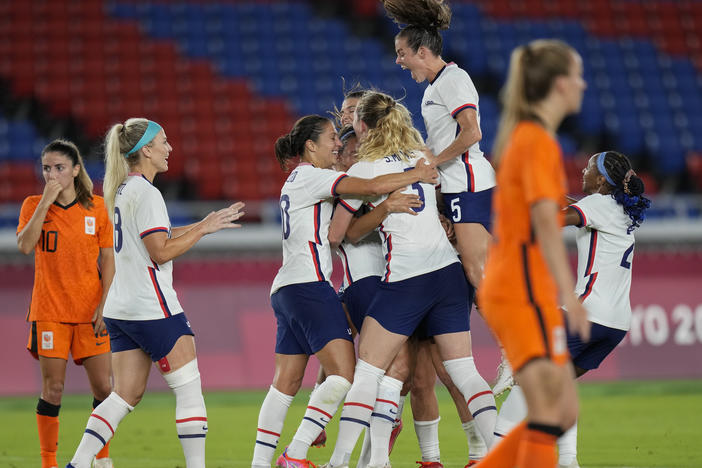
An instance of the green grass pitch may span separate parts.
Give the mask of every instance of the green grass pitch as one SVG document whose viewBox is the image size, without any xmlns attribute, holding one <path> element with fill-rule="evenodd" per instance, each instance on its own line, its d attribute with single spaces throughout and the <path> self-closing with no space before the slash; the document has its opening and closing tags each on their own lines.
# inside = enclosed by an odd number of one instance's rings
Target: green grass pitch
<svg viewBox="0 0 702 468">
<path fill-rule="evenodd" d="M 581 412 L 579 431 L 579 460 L 582 467 L 702 467 L 702 381 L 680 381 L 587 383 L 580 386 Z M 181 448 L 175 433 L 174 414 L 175 397 L 168 393 L 147 393 L 137 409 L 122 422 L 111 445 L 111 454 L 117 468 L 185 468 Z M 265 392 L 212 392 L 205 395 L 208 408 L 209 430 L 207 441 L 208 468 L 249 467 L 259 407 Z M 0 398 L 0 467 L 23 468 L 40 467 L 35 418 L 36 397 Z M 442 461 L 446 467 L 463 467 L 467 461 L 466 441 L 451 400 L 443 388 L 438 387 L 441 415 L 440 432 Z M 68 462 L 80 439 L 87 419 L 92 398 L 86 395 L 67 395 L 62 403 L 59 449 L 60 468 Z M 411 420 L 411 412 L 407 404 L 404 415 L 405 427 L 398 440 L 390 460 L 395 468 L 412 468 L 420 456 Z M 281 450 L 291 438 L 303 414 L 310 391 L 301 391 L 288 414 L 280 445 Z M 330 423 L 328 445 L 324 448 L 310 450 L 309 456 L 316 463 L 325 463 L 331 454 L 338 422 Z M 352 460 L 355 465 L 356 453 Z"/>
</svg>

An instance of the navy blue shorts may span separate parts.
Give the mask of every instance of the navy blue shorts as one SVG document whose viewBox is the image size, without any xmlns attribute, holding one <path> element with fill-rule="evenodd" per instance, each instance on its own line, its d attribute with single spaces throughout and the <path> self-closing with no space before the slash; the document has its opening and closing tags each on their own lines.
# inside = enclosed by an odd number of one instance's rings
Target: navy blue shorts
<svg viewBox="0 0 702 468">
<path fill-rule="evenodd" d="M 591 323 L 591 336 L 589 341 L 584 344 L 578 334 L 572 335 L 568 332 L 567 341 L 569 350 L 574 365 L 583 369 L 589 370 L 596 369 L 605 358 L 606 356 L 610 354 L 623 339 L 627 332 L 623 330 L 608 327 L 595 323 Z"/>
<path fill-rule="evenodd" d="M 381 282 L 374 298 L 369 307 L 368 315 L 376 319 L 385 329 L 394 333 L 410 336 L 422 324 L 422 333 L 427 336 L 434 336 L 448 333 L 470 331 L 469 314 L 469 295 L 468 286 L 461 263 L 457 262 L 438 270 L 397 282 Z"/>
<path fill-rule="evenodd" d="M 475 223 L 482 224 L 489 233 L 491 231 L 492 215 L 492 208 L 493 188 L 477 192 L 445 193 L 442 195 L 444 203 L 444 215 L 455 224 L 460 223 Z"/>
<path fill-rule="evenodd" d="M 275 352 L 279 354 L 301 354 L 312 355 L 321 350 L 326 344 L 335 339 L 345 339 L 351 341 L 351 332 L 339 298 L 328 282 L 312 282 L 288 285 L 277 290 L 270 298 L 277 322 L 277 331 Z"/>
<path fill-rule="evenodd" d="M 350 286 L 340 293 L 340 299 L 345 305 L 352 323 L 358 332 L 360 331 L 371 302 L 375 295 L 381 283 L 379 276 L 369 276 L 353 282 Z"/>
<path fill-rule="evenodd" d="M 178 339 L 185 334 L 195 336 L 184 313 L 180 313 L 170 317 L 151 320 L 124 320 L 108 318 L 104 319 L 110 338 L 113 353 L 135 349 L 141 349 L 150 356 L 152 361 L 156 362 L 165 357 L 172 349 Z"/>
</svg>

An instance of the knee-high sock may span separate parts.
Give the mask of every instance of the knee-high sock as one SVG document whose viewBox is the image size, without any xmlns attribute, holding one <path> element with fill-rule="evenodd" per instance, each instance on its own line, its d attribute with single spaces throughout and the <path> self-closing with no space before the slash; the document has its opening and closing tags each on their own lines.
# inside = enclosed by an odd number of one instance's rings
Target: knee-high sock
<svg viewBox="0 0 702 468">
<path fill-rule="evenodd" d="M 463 395 L 467 402 L 468 407 L 488 448 L 492 446 L 497 412 L 494 396 L 488 384 L 477 371 L 472 357 L 468 357 L 444 361 L 444 365 L 453 382 Z"/>
<path fill-rule="evenodd" d="M 556 448 L 556 439 L 564 433 L 559 427 L 528 423 L 526 432 L 522 440 L 518 451 L 516 463 L 520 468 L 532 468 L 555 467 L 557 463 Z"/>
<path fill-rule="evenodd" d="M 99 459 L 104 458 L 108 458 L 109 456 L 109 449 L 110 441 L 107 441 L 107 442 L 103 448 L 96 454 L 96 458 Z M 102 403 L 102 401 L 95 398 L 94 397 L 92 405 L 93 409 L 93 410 Z"/>
<path fill-rule="evenodd" d="M 577 458 L 577 420 L 576 423 L 569 429 L 558 439 L 557 443 L 559 455 L 559 465 L 568 466 Z"/>
<path fill-rule="evenodd" d="M 516 385 L 511 389 L 509 394 L 503 403 L 498 414 L 495 430 L 496 435 L 500 436 L 504 436 L 513 429 L 517 425 L 526 418 L 527 412 L 526 400 L 520 387 Z"/>
<path fill-rule="evenodd" d="M 164 378 L 176 396 L 176 409 L 175 413 L 177 433 L 184 453 L 187 468 L 205 468 L 205 442 L 208 429 L 206 409 L 201 387 L 201 381 L 196 358 L 180 368 L 168 374 L 163 374 Z"/>
<path fill-rule="evenodd" d="M 338 438 L 330 462 L 331 467 L 347 465 L 354 447 L 362 430 L 370 427 L 369 421 L 373 410 L 379 384 L 384 374 L 384 370 L 371 365 L 359 359 L 356 366 L 353 384 L 347 395 L 340 418 Z"/>
<path fill-rule="evenodd" d="M 482 437 L 476 427 L 474 420 L 471 420 L 461 424 L 467 438 L 469 447 L 469 460 L 481 460 L 487 452 L 487 447 Z"/>
<path fill-rule="evenodd" d="M 118 425 L 125 416 L 135 408 L 128 404 L 118 395 L 113 391 L 94 411 L 91 415 L 88 421 L 85 432 L 77 449 L 71 461 L 71 465 L 75 468 L 90 468 L 92 461 L 95 456 L 113 436 L 116 430 Z"/>
<path fill-rule="evenodd" d="M 377 396 L 370 423 L 371 453 L 370 466 L 385 466 L 389 461 L 389 447 L 390 437 L 395 421 L 398 417 L 400 393 L 402 389 L 403 382 L 392 377 L 384 376 L 380 383 Z"/>
<path fill-rule="evenodd" d="M 297 459 L 306 459 L 309 447 L 333 417 L 339 405 L 351 387 L 351 383 L 343 377 L 336 375 L 329 375 L 325 380 L 313 393 L 311 397 L 303 419 L 287 451 L 290 458 Z"/>
<path fill-rule="evenodd" d="M 496 437 L 496 441 L 494 445 L 479 464 L 480 468 L 497 468 L 514 467 L 516 463 L 518 452 L 526 432 L 526 422 L 522 422 L 515 427 L 504 437 Z"/>
<path fill-rule="evenodd" d="M 438 431 L 438 427 L 440 418 L 429 421 L 414 421 L 415 431 L 417 436 L 418 442 L 422 456 L 422 461 L 427 462 L 440 462 L 440 449 Z"/>
<path fill-rule="evenodd" d="M 364 430 L 364 437 L 361 452 L 357 463 L 356 468 L 365 468 L 369 465 L 370 461 L 371 453 L 371 447 L 370 430 Z"/>
<path fill-rule="evenodd" d="M 287 412 L 293 400 L 294 396 L 285 394 L 271 386 L 264 400 L 259 413 L 257 431 L 252 463 L 252 467 L 266 467 L 270 468 L 273 457 L 279 441 L 280 434 L 282 430 Z"/>
<path fill-rule="evenodd" d="M 57 466 L 56 455 L 57 451 L 59 428 L 59 416 L 60 405 L 53 405 L 40 398 L 37 405 L 36 412 L 36 416 L 39 439 L 40 450 L 40 454 L 42 462 L 42 468 L 52 468 Z"/>
</svg>

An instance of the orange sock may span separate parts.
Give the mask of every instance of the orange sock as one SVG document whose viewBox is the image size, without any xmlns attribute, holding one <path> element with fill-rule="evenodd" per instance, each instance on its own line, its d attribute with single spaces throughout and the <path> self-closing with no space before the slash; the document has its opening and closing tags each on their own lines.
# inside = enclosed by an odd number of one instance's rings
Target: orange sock
<svg viewBox="0 0 702 468">
<path fill-rule="evenodd" d="M 526 431 L 519 448 L 517 463 L 520 468 L 551 468 L 557 466 L 556 444 L 557 436 L 549 432 L 545 432 L 542 430 L 529 427 Z M 560 430 L 557 427 L 552 429 Z"/>
<path fill-rule="evenodd" d="M 502 440 L 498 441 L 485 457 L 477 464 L 482 468 L 511 468 L 516 466 L 517 454 L 522 440 L 526 431 L 526 422 L 522 422 L 509 432 Z"/>
<path fill-rule="evenodd" d="M 54 468 L 58 466 L 56 458 L 59 429 L 59 421 L 58 416 L 49 416 L 36 414 L 39 437 L 40 451 L 42 462 L 42 468 Z"/>
</svg>

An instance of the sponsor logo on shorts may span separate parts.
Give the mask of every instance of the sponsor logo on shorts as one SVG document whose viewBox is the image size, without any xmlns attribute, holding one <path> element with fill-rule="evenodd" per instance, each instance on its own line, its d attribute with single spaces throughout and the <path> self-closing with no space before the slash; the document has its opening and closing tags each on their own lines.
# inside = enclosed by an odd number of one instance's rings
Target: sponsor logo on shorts
<svg viewBox="0 0 702 468">
<path fill-rule="evenodd" d="M 100 346 L 106 343 L 106 341 L 102 341 L 94 343 L 97 345 L 95 346 Z"/>
<path fill-rule="evenodd" d="M 43 331 L 42 334 L 41 347 L 45 350 L 50 350 L 54 349 L 53 332 L 54 331 Z"/>
<path fill-rule="evenodd" d="M 347 328 L 347 331 L 348 335 L 352 335 L 352 331 L 351 328 Z"/>
<path fill-rule="evenodd" d="M 89 216 L 85 216 L 85 233 L 91 235 L 95 235 L 96 229 L 96 224 L 95 217 Z"/>
</svg>

